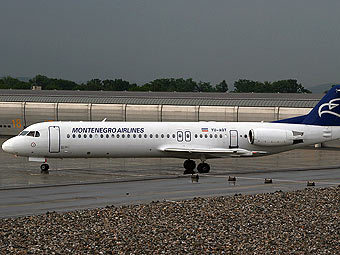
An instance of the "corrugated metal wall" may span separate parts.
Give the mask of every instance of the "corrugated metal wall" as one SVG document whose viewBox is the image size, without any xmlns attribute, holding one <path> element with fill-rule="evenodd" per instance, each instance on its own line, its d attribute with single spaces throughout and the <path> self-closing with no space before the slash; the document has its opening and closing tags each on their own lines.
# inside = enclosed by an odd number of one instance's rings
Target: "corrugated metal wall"
<svg viewBox="0 0 340 255">
<path fill-rule="evenodd" d="M 0 135 L 16 135 L 26 126 L 39 122 L 55 120 L 62 121 L 102 121 L 105 117 L 109 121 L 186 121 L 194 122 L 197 121 L 223 121 L 228 122 L 243 121 L 272 121 L 307 114 L 312 108 L 262 107 L 249 107 L 227 106 L 194 106 L 160 105 L 137 105 L 115 104 L 54 103 L 6 102 L 0 102 Z"/>
<path fill-rule="evenodd" d="M 14 103 L 8 102 L 0 102 L 0 135 L 15 135 L 24 128 L 25 124 L 24 112 L 25 104 L 25 103 L 18 102 Z"/>
<path fill-rule="evenodd" d="M 35 123 L 40 122 L 49 121 L 53 121 L 58 119 L 58 114 L 57 112 L 58 108 L 57 103 L 31 103 L 29 102 L 25 104 L 25 108 L 24 115 L 25 125 L 28 126 Z"/>
<path fill-rule="evenodd" d="M 91 120 L 94 121 L 101 121 L 106 118 L 109 121 L 125 121 L 125 113 L 126 105 L 124 104 L 116 104 L 112 105 L 106 104 L 92 104 L 91 111 Z"/>
</svg>

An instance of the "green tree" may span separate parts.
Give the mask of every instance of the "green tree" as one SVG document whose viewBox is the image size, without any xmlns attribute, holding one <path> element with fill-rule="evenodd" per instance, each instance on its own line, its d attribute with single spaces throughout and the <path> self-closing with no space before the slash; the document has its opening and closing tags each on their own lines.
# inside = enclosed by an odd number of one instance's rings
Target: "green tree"
<svg viewBox="0 0 340 255">
<path fill-rule="evenodd" d="M 297 80 L 291 79 L 287 80 L 283 80 L 272 82 L 265 81 L 264 83 L 261 82 L 242 79 L 234 82 L 235 91 L 233 92 L 244 93 L 248 93 L 252 92 L 257 93 L 310 93 L 312 92 L 306 89 L 303 86 L 297 82 Z"/>
<path fill-rule="evenodd" d="M 85 84 L 83 83 L 76 87 L 78 88 L 75 88 L 79 90 L 96 91 L 103 90 L 103 85 L 101 80 L 99 79 L 92 79 L 88 81 Z"/>
<path fill-rule="evenodd" d="M 294 79 L 291 79 L 287 80 L 282 80 L 273 82 L 272 84 L 274 92 L 285 93 L 310 93 L 312 92 L 307 89 L 306 89 Z"/>
<path fill-rule="evenodd" d="M 42 89 L 46 89 L 46 87 L 49 83 L 49 79 L 50 80 L 48 77 L 41 75 L 36 75 L 35 77 L 29 80 L 30 84 L 34 86 L 41 86 Z"/>
<path fill-rule="evenodd" d="M 224 79 L 223 81 L 216 85 L 216 91 L 219 92 L 227 92 L 228 90 L 228 85 Z"/>
<path fill-rule="evenodd" d="M 197 83 L 196 90 L 199 92 L 215 92 L 215 90 L 210 83 L 211 82 L 203 82 L 201 81 Z"/>
<path fill-rule="evenodd" d="M 52 89 L 61 90 L 70 90 L 75 89 L 78 85 L 78 84 L 72 81 L 60 79 L 50 78 L 47 77 L 42 75 L 37 75 L 29 81 L 31 85 L 32 86 L 37 85 L 35 86 L 40 86 L 45 90 L 54 90 Z"/>
<path fill-rule="evenodd" d="M 103 90 L 108 91 L 123 91 L 134 90 L 132 89 L 138 86 L 135 84 L 131 84 L 127 81 L 125 81 L 121 79 L 109 80 L 107 79 L 102 82 L 103 86 Z"/>
<path fill-rule="evenodd" d="M 182 78 L 178 79 L 170 78 L 167 78 L 163 79 L 157 79 L 147 83 L 140 87 L 135 89 L 135 90 L 148 91 L 169 91 L 186 92 L 195 91 L 197 88 L 197 83 L 191 79 L 186 79 L 186 80 Z"/>
<path fill-rule="evenodd" d="M 258 92 L 262 92 L 263 88 L 262 88 L 260 83 L 259 82 L 243 79 L 239 79 L 239 80 L 234 82 L 234 92 L 239 93 L 245 93 Z"/>
<path fill-rule="evenodd" d="M 0 79 L 0 89 L 30 89 L 31 87 L 31 85 L 27 82 L 21 81 L 15 78 L 9 77 L 11 76 L 7 76 Z"/>
</svg>

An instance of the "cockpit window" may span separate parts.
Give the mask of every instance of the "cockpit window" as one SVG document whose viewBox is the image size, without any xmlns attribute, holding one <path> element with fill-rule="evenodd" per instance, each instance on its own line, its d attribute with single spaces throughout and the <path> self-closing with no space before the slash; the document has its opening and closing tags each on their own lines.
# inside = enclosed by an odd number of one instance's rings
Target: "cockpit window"
<svg viewBox="0 0 340 255">
<path fill-rule="evenodd" d="M 22 131 L 20 134 L 19 132 L 19 136 L 27 136 L 36 137 L 40 137 L 40 132 L 38 131 Z"/>
<path fill-rule="evenodd" d="M 27 135 L 27 136 L 31 136 L 34 137 L 35 135 L 35 131 L 30 131 Z"/>
</svg>

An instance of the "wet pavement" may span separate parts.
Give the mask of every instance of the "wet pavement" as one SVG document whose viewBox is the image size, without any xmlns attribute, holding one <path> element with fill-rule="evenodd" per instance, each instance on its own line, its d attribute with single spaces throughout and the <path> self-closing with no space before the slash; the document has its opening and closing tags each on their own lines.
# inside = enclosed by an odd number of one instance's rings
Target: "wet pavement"
<svg viewBox="0 0 340 255">
<path fill-rule="evenodd" d="M 28 162 L 26 158 L 18 158 L 0 151 L 0 217 L 40 214 L 49 211 L 65 211 L 84 208 L 104 207 L 108 205 L 136 204 L 154 201 L 190 199 L 196 197 L 207 197 L 242 193 L 249 194 L 304 189 L 308 180 L 314 181 L 317 187 L 340 186 L 340 142 L 328 143 L 329 148 L 315 149 L 311 147 L 260 158 L 234 158 L 210 160 L 211 170 L 210 174 L 200 175 L 198 183 L 189 176 L 183 176 L 182 159 L 78 159 L 50 160 L 50 175 L 40 174 L 39 163 Z M 273 178 L 273 184 L 264 184 L 264 178 Z M 231 182 L 227 180 L 229 175 L 236 176 L 237 182 Z M 1 144 L 5 139 L 0 139 Z"/>
</svg>

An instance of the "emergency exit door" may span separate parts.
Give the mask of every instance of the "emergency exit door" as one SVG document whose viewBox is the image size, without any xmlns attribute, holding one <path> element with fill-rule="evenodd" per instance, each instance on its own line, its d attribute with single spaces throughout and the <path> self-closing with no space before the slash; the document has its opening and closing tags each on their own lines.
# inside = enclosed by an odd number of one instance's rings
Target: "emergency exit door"
<svg viewBox="0 0 340 255">
<path fill-rule="evenodd" d="M 57 126 L 50 126 L 49 129 L 49 152 L 52 153 L 59 153 L 60 151 L 60 128 Z"/>
<path fill-rule="evenodd" d="M 229 148 L 238 148 L 238 131 L 236 130 L 230 130 L 230 141 Z"/>
</svg>

